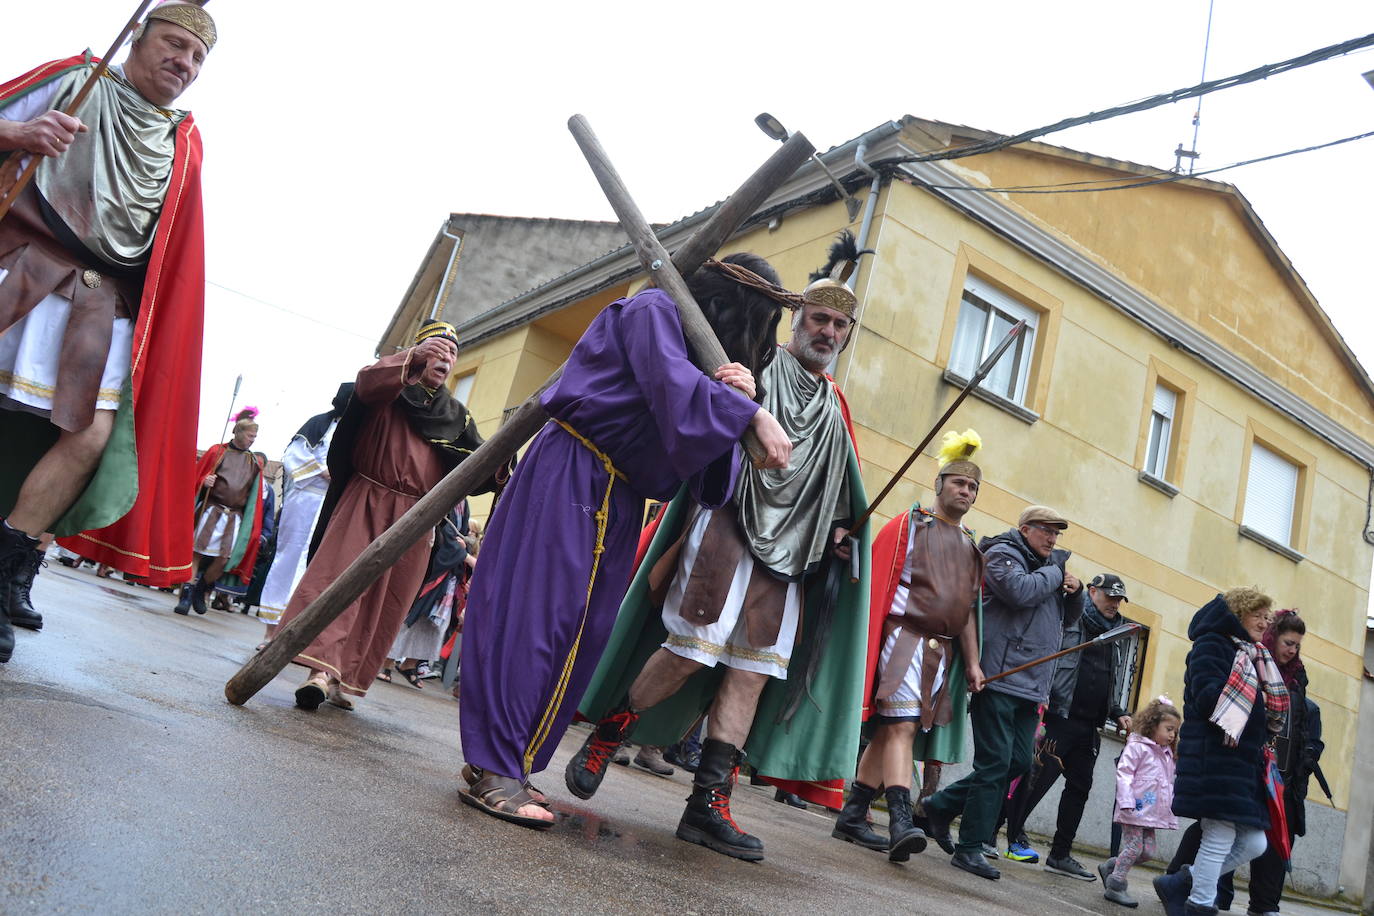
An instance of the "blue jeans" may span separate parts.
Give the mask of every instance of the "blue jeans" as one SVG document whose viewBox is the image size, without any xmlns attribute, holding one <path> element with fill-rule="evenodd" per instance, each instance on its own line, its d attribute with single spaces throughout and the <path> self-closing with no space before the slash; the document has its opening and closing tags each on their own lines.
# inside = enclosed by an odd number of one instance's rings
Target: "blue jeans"
<svg viewBox="0 0 1374 916">
<path fill-rule="evenodd" d="M 1202 834 L 1198 852 L 1192 868 L 1193 882 L 1188 901 L 1200 906 L 1213 907 L 1220 876 L 1235 869 L 1262 854 L 1267 847 L 1267 840 L 1263 829 L 1227 821 L 1204 818 L 1200 821 Z"/>
</svg>

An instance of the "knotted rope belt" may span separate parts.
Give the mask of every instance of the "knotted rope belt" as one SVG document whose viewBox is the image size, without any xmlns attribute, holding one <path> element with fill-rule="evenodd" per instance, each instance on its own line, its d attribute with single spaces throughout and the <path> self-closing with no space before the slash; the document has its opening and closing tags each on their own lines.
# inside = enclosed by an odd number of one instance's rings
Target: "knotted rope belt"
<svg viewBox="0 0 1374 916">
<path fill-rule="evenodd" d="M 536 755 L 549 736 L 564 698 L 576 661 L 581 640 L 590 610 L 590 603 L 605 543 L 612 492 L 617 479 L 628 482 L 624 474 L 615 467 L 612 459 L 592 442 L 563 421 L 555 418 L 553 421 L 600 460 L 609 476 L 600 509 L 595 515 L 596 533 L 592 565 L 583 610 L 574 640 L 550 700 L 525 752 L 523 760 L 524 776 L 528 777 L 531 773 Z"/>
</svg>

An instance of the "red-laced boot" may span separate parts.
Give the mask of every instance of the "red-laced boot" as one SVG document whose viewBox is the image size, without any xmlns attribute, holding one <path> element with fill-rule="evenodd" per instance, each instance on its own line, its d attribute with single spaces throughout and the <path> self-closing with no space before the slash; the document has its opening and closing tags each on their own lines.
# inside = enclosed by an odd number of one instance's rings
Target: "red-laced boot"
<svg viewBox="0 0 1374 916">
<path fill-rule="evenodd" d="M 702 744 L 701 760 L 694 778 L 693 790 L 676 832 L 678 838 L 701 845 L 723 854 L 748 861 L 760 861 L 764 857 L 762 841 L 740 829 L 732 817 L 729 804 L 743 755 L 735 746 L 716 739 L 708 738 Z"/>
<path fill-rule="evenodd" d="M 601 720 L 592 731 L 577 754 L 569 762 L 565 771 L 565 782 L 570 792 L 580 799 L 590 799 L 596 792 L 605 776 L 606 766 L 619 748 L 628 740 L 639 718 L 638 714 L 626 707 L 613 712 Z"/>
</svg>

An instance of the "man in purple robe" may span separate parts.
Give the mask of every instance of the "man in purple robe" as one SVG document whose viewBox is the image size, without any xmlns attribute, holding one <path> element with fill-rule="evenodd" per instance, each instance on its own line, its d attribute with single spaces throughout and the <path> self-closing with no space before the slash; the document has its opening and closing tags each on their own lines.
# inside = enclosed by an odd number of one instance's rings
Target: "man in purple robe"
<svg viewBox="0 0 1374 916">
<path fill-rule="evenodd" d="M 559 380 L 542 395 L 541 404 L 552 419 L 533 440 L 492 517 L 469 596 L 464 629 L 461 732 L 467 788 L 460 792 L 464 802 L 496 817 L 535 828 L 551 827 L 554 816 L 528 778 L 546 767 L 601 656 L 630 577 L 645 499 L 669 499 L 685 481 L 700 504 L 716 508 L 730 500 L 740 464 L 739 437 L 751 428 L 766 450 L 765 467 L 786 467 L 792 446 L 778 422 L 755 402 L 754 374 L 771 360 L 784 293 L 772 268 L 759 257 L 740 253 L 725 259 L 732 267 L 706 266 L 690 277 L 689 286 L 731 361 L 708 378 L 691 360 L 675 304 L 666 293 L 654 288 L 606 306 L 576 345 Z"/>
</svg>

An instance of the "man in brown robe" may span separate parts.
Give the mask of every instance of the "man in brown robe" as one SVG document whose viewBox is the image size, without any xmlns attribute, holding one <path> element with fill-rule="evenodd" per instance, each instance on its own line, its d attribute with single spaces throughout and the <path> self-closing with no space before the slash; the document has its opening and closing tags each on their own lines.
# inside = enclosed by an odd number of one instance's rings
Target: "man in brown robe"
<svg viewBox="0 0 1374 916">
<path fill-rule="evenodd" d="M 283 615 L 282 626 L 290 622 L 348 567 L 366 548 L 483 441 L 464 406 L 453 398 L 444 384 L 458 350 L 454 326 L 436 320 L 420 328 L 413 348 L 384 358 L 358 372 L 355 391 L 332 440 L 329 455 L 331 482 L 315 533 L 310 562 Z M 312 670 L 295 695 L 300 709 L 316 710 L 325 700 L 346 710 L 354 707 L 347 695 L 363 696 L 378 673 L 421 585 L 430 555 L 432 535 L 416 543 L 294 659 Z M 492 490 L 499 482 L 493 479 L 483 489 Z"/>
</svg>

